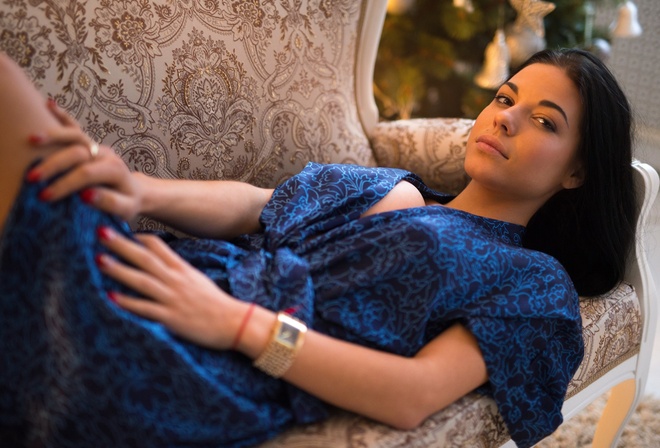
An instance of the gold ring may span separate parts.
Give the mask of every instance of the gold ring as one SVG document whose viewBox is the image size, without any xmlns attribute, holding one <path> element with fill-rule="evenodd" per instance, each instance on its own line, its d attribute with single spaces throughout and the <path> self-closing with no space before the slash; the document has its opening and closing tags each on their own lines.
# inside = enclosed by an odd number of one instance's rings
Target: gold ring
<svg viewBox="0 0 660 448">
<path fill-rule="evenodd" d="M 99 152 L 99 144 L 95 142 L 92 142 L 89 147 L 89 151 L 92 159 L 96 158 Z"/>
</svg>

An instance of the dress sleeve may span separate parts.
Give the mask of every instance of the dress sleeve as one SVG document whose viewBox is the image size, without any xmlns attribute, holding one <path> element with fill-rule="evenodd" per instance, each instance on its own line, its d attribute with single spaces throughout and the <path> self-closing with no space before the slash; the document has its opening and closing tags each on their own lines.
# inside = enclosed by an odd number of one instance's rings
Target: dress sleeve
<svg viewBox="0 0 660 448">
<path fill-rule="evenodd" d="M 409 176 L 415 176 L 406 171 L 390 168 L 378 168 L 344 164 L 336 164 L 326 165 L 310 162 L 301 172 L 278 186 L 262 212 L 260 220 L 268 240 L 266 244 L 269 248 L 295 245 L 309 236 L 324 232 L 357 218 L 382 198 L 400 181 Z"/>
<path fill-rule="evenodd" d="M 464 323 L 477 338 L 487 366 L 489 382 L 477 391 L 493 397 L 513 439 L 520 448 L 529 447 L 553 432 L 562 422 L 561 409 L 569 382 L 581 362 L 583 354 L 582 332 L 579 321 L 566 319 L 471 317 Z"/>
</svg>

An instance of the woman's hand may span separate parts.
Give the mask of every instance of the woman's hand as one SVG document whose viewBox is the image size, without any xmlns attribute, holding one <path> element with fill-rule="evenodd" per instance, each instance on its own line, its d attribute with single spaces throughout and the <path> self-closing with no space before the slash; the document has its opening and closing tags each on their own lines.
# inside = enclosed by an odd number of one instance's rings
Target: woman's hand
<svg viewBox="0 0 660 448">
<path fill-rule="evenodd" d="M 109 292 L 109 297 L 120 307 L 145 318 L 162 323 L 172 332 L 197 344 L 216 349 L 226 349 L 231 347 L 241 319 L 245 312 L 246 304 L 235 299 L 216 286 L 209 278 L 182 259 L 159 238 L 152 235 L 136 235 L 141 244 L 135 243 L 107 227 L 101 227 L 98 232 L 102 244 L 128 264 L 123 263 L 107 254 L 99 255 L 96 260 L 102 272 L 140 294 L 142 298 L 132 297 L 114 292 Z"/>
<path fill-rule="evenodd" d="M 54 201 L 79 191 L 84 201 L 103 211 L 115 214 L 126 220 L 132 219 L 140 212 L 143 193 L 137 174 L 131 172 L 121 158 L 115 154 L 111 147 L 99 146 L 97 154 L 91 154 L 94 143 L 81 129 L 75 120 L 53 102 L 48 100 L 48 108 L 62 125 L 43 134 L 30 136 L 30 143 L 36 148 L 51 145 L 61 145 L 65 148 L 55 151 L 30 170 L 27 179 L 31 181 L 47 180 L 65 172 L 62 177 L 58 179 L 41 192 L 41 200 Z"/>
</svg>

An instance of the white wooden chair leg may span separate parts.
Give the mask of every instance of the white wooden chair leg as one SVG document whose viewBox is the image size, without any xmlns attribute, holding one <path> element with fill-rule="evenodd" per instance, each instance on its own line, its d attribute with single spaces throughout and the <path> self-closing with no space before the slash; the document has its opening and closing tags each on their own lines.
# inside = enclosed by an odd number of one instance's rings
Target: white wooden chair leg
<svg viewBox="0 0 660 448">
<path fill-rule="evenodd" d="M 635 401 L 636 383 L 635 379 L 629 379 L 613 387 L 605 408 L 596 428 L 592 446 L 594 448 L 615 448 L 624 427 L 634 410 L 632 407 Z"/>
</svg>

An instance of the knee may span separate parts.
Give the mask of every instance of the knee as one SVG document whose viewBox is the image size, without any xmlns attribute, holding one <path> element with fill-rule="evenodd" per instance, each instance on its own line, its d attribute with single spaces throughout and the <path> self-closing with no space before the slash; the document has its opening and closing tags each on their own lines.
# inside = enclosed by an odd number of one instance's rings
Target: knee
<svg viewBox="0 0 660 448">
<path fill-rule="evenodd" d="M 0 51 L 0 70 L 4 70 L 3 71 L 11 65 L 13 64 L 13 63 L 12 59 L 5 53 L 6 52 Z"/>
</svg>

